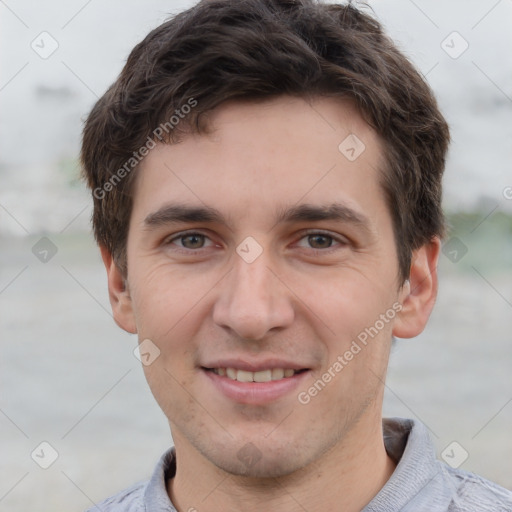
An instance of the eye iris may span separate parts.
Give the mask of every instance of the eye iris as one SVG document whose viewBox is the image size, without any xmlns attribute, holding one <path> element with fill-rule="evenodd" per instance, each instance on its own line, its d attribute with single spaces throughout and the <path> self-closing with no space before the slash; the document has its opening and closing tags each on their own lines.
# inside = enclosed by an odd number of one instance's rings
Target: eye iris
<svg viewBox="0 0 512 512">
<path fill-rule="evenodd" d="M 321 249 L 330 247 L 332 244 L 332 238 L 328 236 L 318 234 L 316 235 L 312 235 L 308 236 L 308 242 L 313 248 L 317 249 Z"/>
<path fill-rule="evenodd" d="M 182 242 L 182 245 L 186 248 L 193 249 L 202 248 L 204 245 L 205 240 L 203 235 L 193 234 L 189 235 L 186 235 L 181 238 Z"/>
</svg>

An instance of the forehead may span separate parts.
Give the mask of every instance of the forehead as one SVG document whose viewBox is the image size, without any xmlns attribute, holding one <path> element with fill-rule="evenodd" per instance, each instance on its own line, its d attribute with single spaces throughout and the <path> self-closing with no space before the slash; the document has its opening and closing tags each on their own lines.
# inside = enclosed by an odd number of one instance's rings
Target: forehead
<svg viewBox="0 0 512 512">
<path fill-rule="evenodd" d="M 330 98 L 318 98 L 309 102 L 301 98 L 281 97 L 259 102 L 230 102 L 222 105 L 208 115 L 208 134 L 188 134 L 181 142 L 170 145 L 161 143 L 146 156 L 139 170 L 134 192 L 134 215 L 145 216 L 161 205 L 175 201 L 212 207 L 225 212 L 226 217 L 239 220 L 252 216 L 261 219 L 282 212 L 283 208 L 299 204 L 341 203 L 356 210 L 368 210 L 370 214 L 377 214 L 383 203 L 383 194 L 379 182 L 383 159 L 381 140 L 362 118 L 351 102 Z"/>
</svg>

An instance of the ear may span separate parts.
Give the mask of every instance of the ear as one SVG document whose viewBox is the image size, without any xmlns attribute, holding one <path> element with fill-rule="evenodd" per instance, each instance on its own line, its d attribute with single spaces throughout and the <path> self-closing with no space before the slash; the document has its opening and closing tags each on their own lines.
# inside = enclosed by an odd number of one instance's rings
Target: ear
<svg viewBox="0 0 512 512">
<path fill-rule="evenodd" d="M 127 285 L 126 281 L 114 260 L 111 254 L 104 246 L 100 246 L 101 255 L 107 272 L 108 282 L 109 297 L 112 309 L 114 319 L 117 325 L 126 331 L 133 334 L 137 333 L 136 323 L 132 306 L 132 302 Z"/>
<path fill-rule="evenodd" d="M 437 267 L 441 244 L 440 239 L 436 236 L 431 242 L 414 251 L 412 257 L 409 280 L 405 282 L 400 292 L 400 300 L 402 304 L 402 309 L 396 317 L 392 335 L 401 338 L 411 338 L 417 336 L 423 331 L 432 311 L 437 296 L 438 284 Z"/>
</svg>

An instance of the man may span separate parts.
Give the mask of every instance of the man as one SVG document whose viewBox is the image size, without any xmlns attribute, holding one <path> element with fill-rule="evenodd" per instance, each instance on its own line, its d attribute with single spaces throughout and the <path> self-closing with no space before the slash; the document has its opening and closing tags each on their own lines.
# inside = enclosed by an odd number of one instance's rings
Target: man
<svg viewBox="0 0 512 512">
<path fill-rule="evenodd" d="M 101 511 L 361 511 L 512 511 L 512 493 L 479 477 L 438 463 L 424 426 L 412 420 L 382 420 L 383 390 L 392 337 L 416 337 L 424 328 L 436 299 L 438 258 L 443 228 L 441 181 L 449 138 L 448 128 L 426 83 L 370 16 L 349 5 L 318 4 L 309 0 L 219 0 L 202 2 L 152 31 L 131 53 L 120 77 L 93 108 L 84 128 L 82 166 L 94 199 L 94 230 L 108 274 L 109 294 L 116 323 L 128 332 L 138 334 L 144 370 L 152 392 L 169 421 L 175 446 L 163 456 L 149 482 L 137 485 L 97 505 Z"/>
</svg>

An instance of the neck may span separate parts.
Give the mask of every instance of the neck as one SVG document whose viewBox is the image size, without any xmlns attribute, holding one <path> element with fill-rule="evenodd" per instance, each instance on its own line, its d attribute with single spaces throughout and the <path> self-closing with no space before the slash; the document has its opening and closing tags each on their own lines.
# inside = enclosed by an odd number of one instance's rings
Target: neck
<svg viewBox="0 0 512 512">
<path fill-rule="evenodd" d="M 197 511 L 212 512 L 228 510 L 261 511 L 262 507 L 279 512 L 290 512 L 302 509 L 311 512 L 330 510 L 342 510 L 346 512 L 357 512 L 366 506 L 385 484 L 395 469 L 395 465 L 387 455 L 384 447 L 381 421 L 366 425 L 360 423 L 340 442 L 313 463 L 289 475 L 277 478 L 250 478 L 231 475 L 219 469 L 201 455 L 180 436 L 175 436 L 177 467 L 176 476 L 168 482 L 168 494 L 179 512 Z"/>
</svg>

